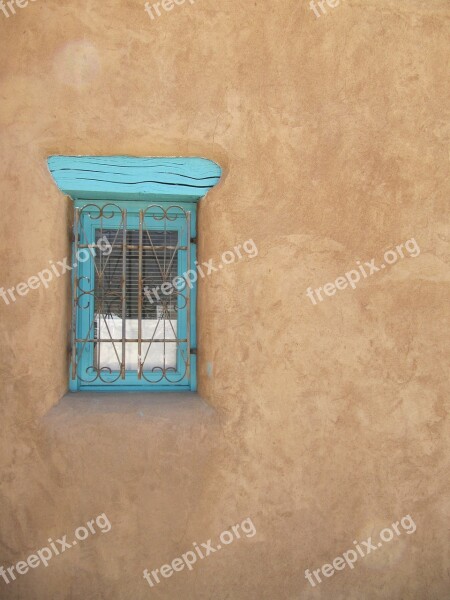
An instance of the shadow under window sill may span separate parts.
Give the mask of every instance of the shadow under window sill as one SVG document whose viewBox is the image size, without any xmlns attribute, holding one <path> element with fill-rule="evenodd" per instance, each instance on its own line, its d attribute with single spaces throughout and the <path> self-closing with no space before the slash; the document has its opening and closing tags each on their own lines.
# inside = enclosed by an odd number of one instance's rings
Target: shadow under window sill
<svg viewBox="0 0 450 600">
<path fill-rule="evenodd" d="M 173 424 L 198 424 L 203 421 L 218 418 L 218 412 L 209 405 L 195 392 L 165 392 L 133 393 L 113 392 L 109 393 L 83 392 L 73 392 L 65 395 L 42 419 L 42 425 L 60 424 L 69 422 L 73 424 L 81 422 L 102 420 L 106 424 L 119 422 L 125 424 L 150 422 L 169 422 Z"/>
</svg>

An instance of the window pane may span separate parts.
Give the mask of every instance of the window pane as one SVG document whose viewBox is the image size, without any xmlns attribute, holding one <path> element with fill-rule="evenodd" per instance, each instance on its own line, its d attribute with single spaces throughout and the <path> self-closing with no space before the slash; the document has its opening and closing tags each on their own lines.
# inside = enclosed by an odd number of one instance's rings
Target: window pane
<svg viewBox="0 0 450 600">
<path fill-rule="evenodd" d="M 136 371 L 138 367 L 138 334 L 139 294 L 142 299 L 142 361 L 146 372 L 156 367 L 165 368 L 177 368 L 177 310 L 178 294 L 174 288 L 169 294 L 162 294 L 161 285 L 172 281 L 178 275 L 178 231 L 143 231 L 142 269 L 142 284 L 139 286 L 139 230 L 127 230 L 126 246 L 126 308 L 125 312 L 126 352 L 126 370 Z M 98 253 L 96 257 L 95 325 L 95 363 L 97 368 L 107 367 L 115 371 L 119 370 L 122 353 L 122 328 L 123 324 L 122 303 L 123 251 L 123 230 L 96 230 L 96 242 L 104 235 L 112 246 L 111 254 L 107 256 Z"/>
</svg>

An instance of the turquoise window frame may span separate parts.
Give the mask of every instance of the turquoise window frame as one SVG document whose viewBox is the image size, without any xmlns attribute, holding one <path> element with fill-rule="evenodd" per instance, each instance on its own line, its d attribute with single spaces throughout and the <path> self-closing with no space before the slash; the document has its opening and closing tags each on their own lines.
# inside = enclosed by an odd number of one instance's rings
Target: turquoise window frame
<svg viewBox="0 0 450 600">
<path fill-rule="evenodd" d="M 104 379 L 118 380 L 110 382 L 100 380 L 93 383 L 84 383 L 82 378 L 89 379 L 87 369 L 93 365 L 93 344 L 86 344 L 78 364 L 77 371 L 82 377 L 73 377 L 72 364 L 70 368 L 69 390 L 74 391 L 110 391 L 115 388 L 119 391 L 180 391 L 184 390 L 197 391 L 196 368 L 196 309 L 197 287 L 195 283 L 190 290 L 190 372 L 183 377 L 183 363 L 182 352 L 187 352 L 187 343 L 178 344 L 177 357 L 177 371 L 169 374 L 158 385 L 157 380 L 161 378 L 158 373 L 145 372 L 146 377 L 155 383 L 150 383 L 143 379 L 139 380 L 136 371 L 126 371 L 125 379 L 117 378 L 117 370 L 110 376 L 103 374 Z M 127 231 L 139 231 L 139 211 L 148 207 L 146 202 L 126 202 L 116 201 L 114 204 L 127 210 Z M 94 316 L 94 303 L 91 302 L 88 309 L 78 309 L 76 338 L 84 339 L 87 335 Z M 187 203 L 182 208 L 191 214 L 190 239 L 191 266 L 196 263 L 196 245 L 193 241 L 196 235 L 196 204 Z M 185 218 L 179 214 L 176 220 L 172 221 L 168 230 L 177 231 L 179 235 L 178 242 L 180 246 L 187 246 L 188 239 L 187 223 Z M 81 225 L 86 236 L 86 243 L 95 245 L 95 234 L 99 227 L 95 221 L 87 219 L 88 213 L 82 213 L 82 221 Z M 88 261 L 80 262 L 78 268 L 78 278 L 82 281 L 86 278 L 93 284 L 95 276 L 94 258 L 92 256 Z M 95 206 L 108 205 L 108 212 L 115 214 L 107 222 L 108 229 L 120 229 L 121 213 L 108 202 L 96 202 Z M 177 337 L 183 339 L 187 337 L 187 308 L 179 310 Z M 178 250 L 178 276 L 183 276 L 187 270 L 187 250 Z M 161 231 L 161 223 L 148 217 L 145 228 Z M 89 207 L 92 201 L 75 201 L 75 208 Z M 169 209 L 175 215 L 173 203 L 158 203 L 162 208 Z M 75 244 L 72 243 L 72 257 L 75 262 Z M 72 278 L 72 286 L 75 287 L 74 272 Z M 179 307 L 182 299 L 179 298 Z"/>
<path fill-rule="evenodd" d="M 191 269 L 197 258 L 197 204 L 220 179 L 222 170 L 215 162 L 201 158 L 144 158 L 119 156 L 107 157 L 72 156 L 53 156 L 48 159 L 49 169 L 60 190 L 71 197 L 75 208 L 81 209 L 89 204 L 104 205 L 112 202 L 127 210 L 127 218 L 131 219 L 132 227 L 126 226 L 130 231 L 139 219 L 139 211 L 153 204 L 163 207 L 178 205 L 191 213 L 190 244 Z M 131 372 L 126 372 L 126 379 L 119 379 L 113 384 L 98 382 L 84 385 L 78 378 L 73 379 L 70 372 L 69 387 L 72 392 L 84 391 L 105 392 L 118 391 L 125 392 L 142 391 L 151 392 L 174 391 L 197 391 L 197 330 L 196 323 L 197 285 L 190 290 L 190 374 L 177 382 L 147 383 Z M 80 274 L 94 278 L 94 258 L 79 264 Z M 179 250 L 178 275 L 182 276 L 187 267 L 187 250 Z M 87 313 L 77 321 L 77 337 L 81 338 L 86 331 L 86 321 L 89 317 Z M 180 319 L 178 336 L 182 339 L 187 330 L 188 317 L 184 317 Z M 93 355 L 88 352 L 81 359 L 81 368 L 85 369 Z M 95 224 L 88 228 L 89 243 L 95 243 Z M 181 222 L 176 227 L 181 233 L 180 243 L 186 241 Z M 159 229 L 156 221 L 153 229 Z M 182 364 L 177 356 L 177 365 Z M 113 221 L 117 227 L 118 221 Z M 75 248 L 73 243 L 72 255 Z"/>
</svg>

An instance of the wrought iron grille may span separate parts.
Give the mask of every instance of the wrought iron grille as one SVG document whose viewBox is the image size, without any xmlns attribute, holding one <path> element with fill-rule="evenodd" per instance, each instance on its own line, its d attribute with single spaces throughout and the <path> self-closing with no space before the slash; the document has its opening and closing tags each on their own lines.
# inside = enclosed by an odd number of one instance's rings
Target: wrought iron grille
<svg viewBox="0 0 450 600">
<path fill-rule="evenodd" d="M 72 353 L 71 367 L 72 377 L 85 386 L 129 385 L 139 387 L 150 387 L 154 385 L 174 385 L 189 381 L 190 374 L 191 330 L 191 289 L 183 275 L 191 268 L 191 213 L 180 206 L 152 204 L 139 210 L 128 210 L 117 204 L 110 202 L 105 204 L 90 203 L 75 209 L 74 228 L 74 271 L 73 294 Z"/>
</svg>

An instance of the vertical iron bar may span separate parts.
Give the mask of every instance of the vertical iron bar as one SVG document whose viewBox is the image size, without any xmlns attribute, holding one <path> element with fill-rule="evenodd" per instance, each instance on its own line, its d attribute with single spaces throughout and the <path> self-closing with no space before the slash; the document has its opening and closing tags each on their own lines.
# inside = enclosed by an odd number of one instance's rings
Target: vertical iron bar
<svg viewBox="0 0 450 600">
<path fill-rule="evenodd" d="M 139 215 L 139 243 L 138 284 L 138 379 L 140 380 L 142 376 L 142 369 L 143 365 L 141 364 L 142 350 L 142 314 L 143 292 L 143 223 L 144 215 L 143 210 L 140 210 Z"/>
<path fill-rule="evenodd" d="M 95 366 L 97 370 L 97 375 L 100 371 L 101 367 L 101 345 L 102 335 L 101 330 L 103 326 L 102 318 L 105 319 L 105 313 L 104 309 L 105 299 L 105 283 L 103 275 L 103 263 L 102 252 L 100 252 L 100 264 L 98 272 L 98 276 L 95 266 L 93 272 L 94 280 L 93 284 L 94 294 L 94 318 L 97 318 L 97 338 L 96 351 L 95 356 L 96 362 Z M 97 298 L 95 294 L 95 279 L 96 275 L 98 280 L 98 288 L 100 288 L 100 305 L 99 310 L 96 310 Z M 100 208 L 99 216 L 100 218 L 100 239 L 103 239 L 103 208 Z M 94 227 L 94 236 L 96 231 Z M 94 237 L 94 242 L 96 241 Z M 95 257 L 93 259 L 95 262 Z"/>
<path fill-rule="evenodd" d="M 187 342 L 187 375 L 188 379 L 190 378 L 191 360 L 190 351 L 191 329 L 191 288 L 188 284 L 187 299 L 187 330 L 186 334 Z M 187 211 L 186 215 L 187 227 L 187 272 L 189 273 L 191 266 L 191 212 Z"/>
<path fill-rule="evenodd" d="M 167 276 L 166 269 L 167 238 L 167 228 L 168 212 L 169 208 L 165 209 L 161 207 L 163 211 L 164 223 L 164 242 L 163 240 L 164 248 L 163 272 L 162 275 L 163 283 L 166 283 Z M 168 316 L 167 309 L 167 304 L 162 301 L 163 319 L 163 340 L 164 338 L 163 347 L 163 372 L 166 376 L 166 316 Z"/>
<path fill-rule="evenodd" d="M 72 310 L 72 354 L 71 358 L 72 364 L 71 368 L 72 372 L 72 380 L 77 379 L 77 358 L 76 354 L 77 348 L 76 340 L 77 336 L 77 300 L 78 278 L 78 263 L 77 259 L 79 227 L 79 215 L 80 209 L 75 207 L 73 231 L 74 235 L 73 257 L 75 257 L 74 263 L 73 282 L 73 286 L 72 293 L 73 297 Z"/>
<path fill-rule="evenodd" d="M 122 284 L 121 288 L 122 298 L 122 351 L 121 374 L 121 379 L 125 379 L 126 357 L 126 290 L 127 258 L 127 212 L 124 208 L 122 212 L 123 236 L 122 268 Z"/>
<path fill-rule="evenodd" d="M 94 357 L 95 365 L 98 374 L 101 367 L 101 345 L 102 335 L 101 330 L 103 326 L 102 315 L 105 320 L 104 311 L 104 284 L 102 262 L 102 253 L 100 253 L 100 261 L 99 270 L 97 271 L 94 265 L 93 274 L 94 280 L 93 284 L 94 296 L 94 319 L 97 319 L 96 327 L 97 331 L 97 343 L 93 345 L 96 350 Z M 103 209 L 99 208 L 100 226 L 100 239 L 103 239 Z M 99 307 L 97 307 L 97 297 L 95 293 L 96 289 L 95 280 L 96 276 L 98 285 L 97 289 L 100 293 L 100 298 Z M 95 240 L 96 231 L 94 227 L 94 242 Z M 94 325 L 94 332 L 95 330 L 95 323 Z M 95 257 L 93 259 L 95 262 Z"/>
</svg>

